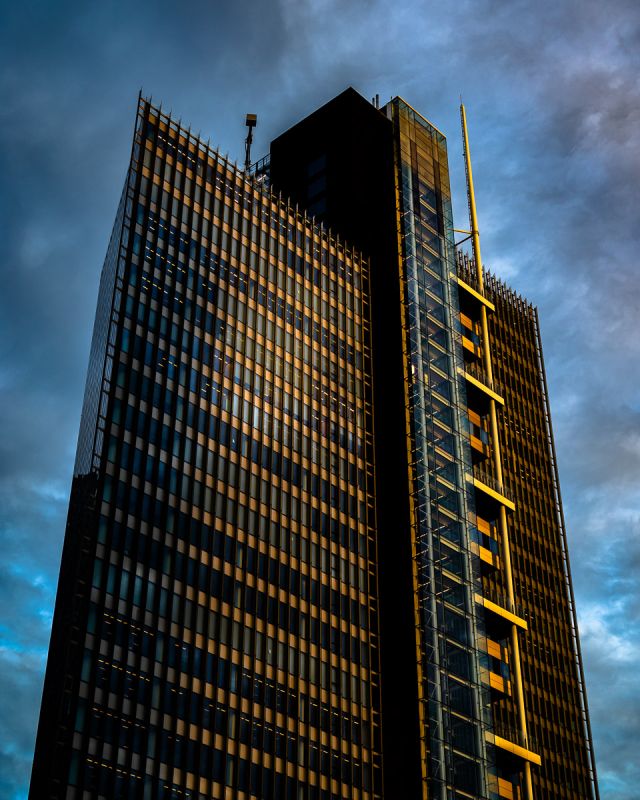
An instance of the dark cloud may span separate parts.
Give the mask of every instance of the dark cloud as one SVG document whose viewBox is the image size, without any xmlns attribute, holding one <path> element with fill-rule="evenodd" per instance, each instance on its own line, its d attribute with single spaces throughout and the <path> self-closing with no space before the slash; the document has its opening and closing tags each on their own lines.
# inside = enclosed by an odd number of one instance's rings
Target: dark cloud
<svg viewBox="0 0 640 800">
<path fill-rule="evenodd" d="M 30 774 L 41 689 L 41 684 L 46 658 L 46 649 L 39 650 L 31 649 L 25 652 L 14 651 L 0 646 L 0 666 L 2 678 L 2 714 L 0 721 L 0 795 L 8 800 L 12 800 L 25 797 Z"/>
<path fill-rule="evenodd" d="M 254 153 L 266 153 L 270 138 L 350 84 L 367 96 L 401 94 L 448 134 L 455 209 L 462 226 L 466 210 L 456 102 L 461 92 L 468 109 L 485 262 L 539 306 L 570 539 L 602 793 L 616 800 L 636 798 L 640 772 L 632 747 L 640 732 L 637 679 L 640 542 L 640 497 L 634 482 L 640 463 L 639 314 L 637 188 L 640 178 L 640 14 L 636 0 L 594 1 L 464 0 L 454 5 L 414 0 L 273 0 L 82 3 L 26 0 L 5 6 L 0 39 L 0 152 L 1 200 L 0 387 L 3 425 L 0 437 L 0 533 L 5 565 L 0 580 L 0 795 L 23 798 L 28 778 L 100 268 L 128 159 L 136 96 L 141 87 L 226 151 L 241 157 L 244 112 L 260 114 Z"/>
</svg>

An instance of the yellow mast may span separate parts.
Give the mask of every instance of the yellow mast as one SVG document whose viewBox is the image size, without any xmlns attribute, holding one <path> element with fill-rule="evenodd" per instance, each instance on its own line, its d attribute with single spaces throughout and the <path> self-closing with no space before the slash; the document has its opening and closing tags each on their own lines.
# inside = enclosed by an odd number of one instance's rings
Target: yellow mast
<svg viewBox="0 0 640 800">
<path fill-rule="evenodd" d="M 460 108 L 468 199 L 471 240 L 479 293 L 483 294 L 484 286 L 479 232 L 465 108 L 461 103 Z M 518 628 L 512 624 L 510 637 L 512 650 L 519 730 L 525 744 L 528 737 L 522 677 Z M 505 572 L 507 595 L 511 608 L 515 609 L 515 599 L 507 518 L 505 506 L 500 505 L 499 524 L 502 546 L 502 554 Z M 490 423 L 493 448 L 493 461 L 498 484 L 502 487 L 503 479 L 500 445 L 498 432 L 496 402 L 490 398 Z M 481 323 L 484 369 L 489 382 L 493 386 L 493 376 L 487 318 L 487 308 L 481 303 Z M 530 762 L 524 761 L 525 794 L 526 800 L 533 800 L 532 782 Z"/>
</svg>

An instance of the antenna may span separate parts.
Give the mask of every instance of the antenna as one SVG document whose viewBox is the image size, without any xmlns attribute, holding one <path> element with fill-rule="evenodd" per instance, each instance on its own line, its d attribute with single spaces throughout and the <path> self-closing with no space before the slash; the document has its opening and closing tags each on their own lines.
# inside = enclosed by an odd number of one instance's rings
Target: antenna
<svg viewBox="0 0 640 800">
<path fill-rule="evenodd" d="M 463 142 L 463 150 L 465 165 L 470 228 L 473 252 L 476 268 L 478 284 L 482 293 L 483 287 L 483 272 L 480 248 L 480 240 L 478 226 L 472 170 L 469 146 L 465 107 L 461 102 L 460 107 L 460 113 Z"/>
<path fill-rule="evenodd" d="M 247 173 L 250 169 L 251 163 L 251 147 L 253 139 L 253 130 L 257 124 L 257 115 L 253 114 L 246 114 L 245 124 L 248 129 L 248 133 L 245 142 L 245 170 Z"/>
</svg>

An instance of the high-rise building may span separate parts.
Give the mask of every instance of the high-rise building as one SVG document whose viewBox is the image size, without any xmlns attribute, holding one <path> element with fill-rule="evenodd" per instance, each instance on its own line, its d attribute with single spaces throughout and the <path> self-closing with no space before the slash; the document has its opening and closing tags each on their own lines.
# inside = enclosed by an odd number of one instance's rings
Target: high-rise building
<svg viewBox="0 0 640 800">
<path fill-rule="evenodd" d="M 598 798 L 536 310 L 482 268 L 470 163 L 466 144 L 473 260 L 456 253 L 445 137 L 399 97 L 380 109 L 349 89 L 271 143 L 270 158 L 248 171 L 231 164 L 146 100 L 139 100 L 131 161 L 102 276 L 31 785 L 31 799 L 187 798 L 414 800 Z"/>
</svg>

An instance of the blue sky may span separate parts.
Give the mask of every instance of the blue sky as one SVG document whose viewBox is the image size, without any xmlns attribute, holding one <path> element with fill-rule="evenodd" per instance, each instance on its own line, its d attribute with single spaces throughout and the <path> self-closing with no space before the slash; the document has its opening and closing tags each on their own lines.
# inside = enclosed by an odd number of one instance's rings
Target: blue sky
<svg viewBox="0 0 640 800">
<path fill-rule="evenodd" d="M 450 3 L 412 0 L 202 0 L 121 2 L 0 0 L 0 271 L 0 550 L 0 797 L 26 798 L 99 276 L 129 156 L 137 93 L 141 89 L 232 156 L 243 160 L 244 113 L 259 114 L 253 155 L 266 153 L 271 138 L 351 84 L 367 97 L 401 95 L 448 135 L 457 225 L 467 227 L 457 103 L 461 93 L 467 107 L 485 264 L 539 306 L 602 796 L 614 800 L 638 798 L 640 698 L 637 664 L 640 660 L 640 360 L 638 263 L 640 219 L 640 8 L 636 0 L 464 0 Z"/>
</svg>

